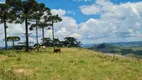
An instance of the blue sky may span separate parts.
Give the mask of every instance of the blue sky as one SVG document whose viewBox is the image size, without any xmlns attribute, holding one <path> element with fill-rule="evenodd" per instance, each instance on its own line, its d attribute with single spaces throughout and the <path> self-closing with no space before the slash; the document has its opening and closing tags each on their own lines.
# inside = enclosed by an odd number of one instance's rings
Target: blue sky
<svg viewBox="0 0 142 80">
<path fill-rule="evenodd" d="M 140 20 L 136 18 L 136 20 L 130 20 L 134 17 L 138 17 L 139 14 L 141 19 L 141 12 L 139 9 L 140 6 L 139 6 L 142 2 L 142 0 L 46 0 L 39 0 L 39 2 L 42 2 L 46 4 L 49 8 L 58 10 L 61 9 L 66 11 L 71 11 L 75 14 L 67 14 L 67 12 L 64 16 L 72 17 L 76 22 L 76 23 L 78 26 L 78 28 L 84 28 L 84 24 L 86 28 L 92 28 L 92 30 L 87 30 L 91 32 L 90 33 L 86 31 L 80 35 L 82 36 L 84 35 L 89 36 L 82 39 L 85 41 L 82 42 L 87 43 L 89 40 L 91 43 L 98 42 L 103 42 L 108 41 L 113 42 L 133 41 L 137 41 L 141 40 L 142 27 L 141 22 Z M 116 22 L 110 20 L 112 17 L 110 16 L 114 16 L 114 19 L 116 16 Z M 99 21 L 97 22 L 101 24 L 100 25 L 96 25 L 98 27 L 94 28 L 92 27 L 94 27 L 96 22 L 95 21 Z M 118 13 L 115 9 L 111 11 L 111 8 L 113 7 L 119 10 L 120 8 L 120 13 L 118 10 Z M 119 21 L 119 18 L 123 18 L 124 16 L 125 20 L 121 20 Z M 107 29 L 103 31 L 103 28 L 105 29 L 107 26 L 108 24 L 108 29 Z M 91 22 L 91 20 L 94 21 L 94 25 Z M 131 12 L 133 16 L 129 15 Z M 102 30 L 102 31 L 103 32 L 100 32 L 98 30 Z M 107 17 L 107 20 L 105 20 L 105 17 Z M 134 24 L 138 24 L 140 26 L 138 26 Z M 131 22 L 135 22 L 133 23 L 131 25 Z M 91 37 L 92 35 L 96 35 L 92 37 Z M 120 22 L 119 25 L 117 22 Z M 114 28 L 110 27 L 113 25 L 113 27 Z M 112 31 L 109 31 L 110 28 L 110 30 L 112 29 Z M 128 9 L 128 12 L 124 12 L 127 11 Z M 115 14 L 111 13 L 114 12 Z M 121 13 L 121 15 L 118 14 Z M 88 24 L 87 26 L 85 25 Z M 99 29 L 97 30 L 94 29 Z M 126 15 L 127 13 L 128 15 Z M 105 25 L 106 27 L 104 27 Z M 102 27 L 102 29 L 100 28 Z M 123 29 L 124 27 L 124 31 Z M 94 32 L 96 31 L 96 33 Z M 87 33 L 88 35 L 86 35 Z M 89 10 L 86 10 L 87 9 Z M 108 15 L 109 14 L 111 15 Z M 140 28 L 137 28 L 138 27 Z"/>
<path fill-rule="evenodd" d="M 6 1 L 4 0 L 0 0 L 0 3 L 4 4 Z"/>
<path fill-rule="evenodd" d="M 61 22 L 57 23 L 54 25 L 55 29 L 55 37 L 60 39 L 61 40 L 68 36 L 74 37 L 78 40 L 79 40 L 84 44 L 89 43 L 93 43 L 112 42 L 121 42 L 138 41 L 142 41 L 142 0 L 37 0 L 38 2 L 47 4 L 45 5 L 50 8 L 53 15 L 57 14 L 64 20 Z M 25 39 L 23 36 L 23 31 L 25 31 L 25 29 L 24 24 L 16 24 L 12 23 L 14 24 L 8 24 L 8 30 L 7 28 L 8 36 L 13 36 L 17 35 L 18 36 L 22 36 L 20 40 L 25 41 Z M 0 27 L 1 28 L 0 33 L 1 38 L 0 39 L 0 46 L 3 46 L 4 44 L 3 40 L 4 36 L 3 29 L 3 24 L 1 24 Z M 35 31 L 28 31 L 33 34 L 29 37 L 30 41 L 35 42 L 36 42 L 35 37 Z M 52 31 L 47 29 L 45 31 L 45 37 L 52 37 Z M 41 36 L 41 31 L 39 28 L 39 40 L 40 42 Z"/>
<path fill-rule="evenodd" d="M 98 13 L 98 15 L 86 15 L 88 16 L 85 15 L 81 12 L 79 7 L 83 5 L 90 5 L 95 3 L 97 1 L 95 0 L 91 0 L 86 2 L 83 0 L 79 1 L 69 0 L 36 0 L 39 2 L 44 3 L 51 9 L 61 9 L 73 11 L 75 14 L 76 15 L 69 15 L 67 16 L 72 16 L 75 20 L 76 18 L 77 23 L 84 22 L 91 18 L 99 18 L 100 17 Z M 118 4 L 130 2 L 138 2 L 142 1 L 142 0 L 109 0 L 115 4 Z"/>
<path fill-rule="evenodd" d="M 82 1 L 78 2 L 71 0 L 37 0 L 37 1 L 44 3 L 51 9 L 63 9 L 69 11 L 67 10 L 72 11 L 76 14 L 74 15 L 69 15 L 67 16 L 71 16 L 76 19 L 77 23 L 83 22 L 90 18 L 95 17 L 93 18 L 97 17 L 98 19 L 98 16 L 90 15 L 91 16 L 86 16 L 82 14 L 79 8 L 79 6 L 86 4 L 87 5 L 92 4 L 95 2 L 93 0 L 88 2 L 86 2 Z"/>
</svg>

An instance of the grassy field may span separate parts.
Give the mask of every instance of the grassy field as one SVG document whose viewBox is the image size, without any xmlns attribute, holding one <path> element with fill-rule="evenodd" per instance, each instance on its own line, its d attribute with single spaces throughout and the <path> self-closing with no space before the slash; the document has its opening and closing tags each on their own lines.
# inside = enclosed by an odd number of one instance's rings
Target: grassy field
<svg viewBox="0 0 142 80">
<path fill-rule="evenodd" d="M 142 80 L 142 60 L 140 59 L 136 59 L 120 57 L 108 56 L 103 54 L 99 54 L 98 52 L 91 51 L 91 50 L 75 48 L 62 48 L 62 52 L 60 53 L 52 53 L 52 49 L 47 49 L 46 51 L 42 51 L 38 53 L 35 51 L 29 53 L 23 52 L 16 52 L 12 51 L 4 52 L 1 51 L 0 53 L 4 53 L 2 54 L 0 54 L 0 80 Z"/>
</svg>

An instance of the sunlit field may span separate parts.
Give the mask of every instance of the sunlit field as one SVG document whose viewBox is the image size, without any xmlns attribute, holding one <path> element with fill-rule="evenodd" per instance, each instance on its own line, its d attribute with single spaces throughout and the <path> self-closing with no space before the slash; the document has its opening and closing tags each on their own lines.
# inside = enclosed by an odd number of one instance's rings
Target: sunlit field
<svg viewBox="0 0 142 80">
<path fill-rule="evenodd" d="M 0 58 L 0 80 L 142 80 L 142 59 L 118 57 L 105 55 L 100 53 L 85 49 L 75 48 L 63 48 L 61 49 L 61 53 L 52 53 L 52 48 L 49 48 L 45 50 L 40 50 L 40 52 L 32 51 L 28 53 L 24 52 L 10 51 L 7 52 L 1 51 Z"/>
</svg>

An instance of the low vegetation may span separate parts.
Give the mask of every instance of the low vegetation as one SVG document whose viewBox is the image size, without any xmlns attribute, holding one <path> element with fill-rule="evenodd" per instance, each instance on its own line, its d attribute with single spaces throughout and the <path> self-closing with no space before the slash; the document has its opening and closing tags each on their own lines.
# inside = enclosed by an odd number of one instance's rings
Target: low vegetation
<svg viewBox="0 0 142 80">
<path fill-rule="evenodd" d="M 5 51 L 0 51 L 0 80 L 142 80 L 142 60 L 134 58 L 135 59 L 130 58 L 110 56 L 93 51 L 85 49 L 77 48 L 63 48 L 61 49 L 61 53 L 52 53 L 53 49 L 49 48 L 45 50 L 40 50 L 41 52 L 32 51 L 28 53 L 26 52 L 11 51 L 3 52 Z"/>
</svg>

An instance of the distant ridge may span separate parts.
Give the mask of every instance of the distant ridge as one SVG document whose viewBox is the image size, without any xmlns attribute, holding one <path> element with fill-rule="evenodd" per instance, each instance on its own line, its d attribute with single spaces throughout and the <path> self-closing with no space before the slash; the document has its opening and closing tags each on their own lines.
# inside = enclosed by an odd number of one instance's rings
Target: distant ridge
<svg viewBox="0 0 142 80">
<path fill-rule="evenodd" d="M 115 46 L 119 46 L 132 48 L 133 47 L 142 47 L 142 41 L 134 41 L 130 42 L 121 42 L 111 43 L 107 43 L 112 45 Z"/>
<path fill-rule="evenodd" d="M 107 44 L 112 44 L 110 45 L 116 46 L 129 47 L 142 47 L 142 41 L 133 41 L 131 42 L 107 42 Z M 103 43 L 91 43 L 89 44 L 84 44 L 80 47 L 87 48 L 89 48 L 95 46 L 93 45 L 98 45 Z"/>
<path fill-rule="evenodd" d="M 8 46 L 8 49 L 12 48 L 12 46 Z M 6 47 L 0 47 L 0 49 L 4 49 Z"/>
<path fill-rule="evenodd" d="M 104 53 L 115 53 L 120 52 L 120 48 L 107 43 L 101 43 L 103 44 L 95 45 L 93 46 L 89 48 L 89 49 L 97 51 Z"/>
</svg>

